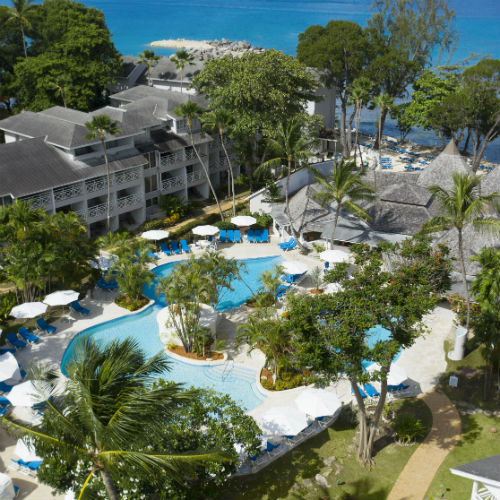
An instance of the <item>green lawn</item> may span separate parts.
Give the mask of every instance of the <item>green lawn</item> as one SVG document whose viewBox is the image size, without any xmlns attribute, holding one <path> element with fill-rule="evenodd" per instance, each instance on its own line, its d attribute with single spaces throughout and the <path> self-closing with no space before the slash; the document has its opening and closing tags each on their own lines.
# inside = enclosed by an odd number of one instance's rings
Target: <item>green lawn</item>
<svg viewBox="0 0 500 500">
<path fill-rule="evenodd" d="M 245 478 L 236 478 L 222 494 L 222 498 L 229 500 L 262 500 L 281 499 L 314 500 L 325 498 L 367 500 L 382 500 L 386 498 L 399 474 L 418 445 L 404 446 L 394 443 L 393 439 L 387 436 L 381 437 L 376 444 L 379 450 L 375 457 L 376 464 L 371 471 L 359 466 L 353 444 L 355 429 L 339 421 L 331 428 L 304 443 L 259 473 Z M 403 400 L 396 405 L 398 412 L 413 413 L 429 427 L 432 420 L 431 412 L 421 400 Z M 313 478 L 319 473 L 326 477 L 330 487 L 322 491 Z"/>
<path fill-rule="evenodd" d="M 473 481 L 451 474 L 449 469 L 469 462 L 490 456 L 499 452 L 499 446 L 500 421 L 494 417 L 490 417 L 480 414 L 462 416 L 462 437 L 459 443 L 449 454 L 438 471 L 426 495 L 427 499 L 461 500 L 470 498 Z M 491 433 L 490 428 L 496 428 L 498 433 Z"/>
</svg>

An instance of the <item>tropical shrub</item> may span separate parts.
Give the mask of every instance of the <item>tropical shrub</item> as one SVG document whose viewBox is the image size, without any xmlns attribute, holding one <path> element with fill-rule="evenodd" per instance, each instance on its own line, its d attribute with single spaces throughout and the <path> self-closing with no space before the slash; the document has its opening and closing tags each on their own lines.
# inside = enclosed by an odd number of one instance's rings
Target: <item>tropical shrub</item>
<svg viewBox="0 0 500 500">
<path fill-rule="evenodd" d="M 143 228 L 145 231 L 159 229 L 163 229 L 165 223 L 163 219 L 153 219 L 155 220 L 148 221 L 143 224 Z"/>
<path fill-rule="evenodd" d="M 171 217 L 175 215 L 179 218 L 185 215 L 187 208 L 188 210 L 187 201 L 184 196 L 181 200 L 175 196 L 171 195 L 160 195 L 158 201 L 158 206 L 161 210 L 165 212 L 166 217 Z"/>
<path fill-rule="evenodd" d="M 272 182 L 267 185 L 265 190 L 264 195 L 263 201 L 267 203 L 279 203 L 284 201 L 284 197 L 281 192 L 281 189 L 276 183 Z"/>
<path fill-rule="evenodd" d="M 394 422 L 394 431 L 399 441 L 404 444 L 407 444 L 415 440 L 425 437 L 427 430 L 423 423 L 413 415 L 409 414 L 402 414 L 397 416 Z"/>
<path fill-rule="evenodd" d="M 234 224 L 229 221 L 218 221 L 214 223 L 214 227 L 215 226 L 222 230 L 228 230 L 235 229 L 236 227 Z"/>
<path fill-rule="evenodd" d="M 6 321 L 10 314 L 10 310 L 16 305 L 16 296 L 14 292 L 10 291 L 1 295 L 0 296 L 0 322 Z"/>
</svg>

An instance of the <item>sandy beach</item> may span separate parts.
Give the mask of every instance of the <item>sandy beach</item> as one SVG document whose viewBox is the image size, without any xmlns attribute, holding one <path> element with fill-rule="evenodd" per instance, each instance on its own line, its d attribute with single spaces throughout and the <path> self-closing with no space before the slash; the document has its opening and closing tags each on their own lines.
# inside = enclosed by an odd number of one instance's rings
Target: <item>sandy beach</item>
<svg viewBox="0 0 500 500">
<path fill-rule="evenodd" d="M 162 47 L 178 49 L 203 50 L 204 49 L 211 49 L 214 47 L 207 41 L 188 40 L 181 38 L 177 39 L 167 39 L 156 41 L 151 42 L 149 46 L 156 47 Z"/>
</svg>

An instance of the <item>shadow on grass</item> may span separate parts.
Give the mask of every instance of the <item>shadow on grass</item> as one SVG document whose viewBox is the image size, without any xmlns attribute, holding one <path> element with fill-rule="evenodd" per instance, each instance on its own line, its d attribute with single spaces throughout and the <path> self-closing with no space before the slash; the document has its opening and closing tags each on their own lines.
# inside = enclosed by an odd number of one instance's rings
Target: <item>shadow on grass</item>
<svg viewBox="0 0 500 500">
<path fill-rule="evenodd" d="M 479 425 L 477 419 L 472 418 L 472 415 L 465 415 L 461 417 L 462 423 L 462 432 L 461 441 L 456 446 L 462 446 L 465 444 L 472 444 L 480 438 L 483 427 Z"/>
</svg>

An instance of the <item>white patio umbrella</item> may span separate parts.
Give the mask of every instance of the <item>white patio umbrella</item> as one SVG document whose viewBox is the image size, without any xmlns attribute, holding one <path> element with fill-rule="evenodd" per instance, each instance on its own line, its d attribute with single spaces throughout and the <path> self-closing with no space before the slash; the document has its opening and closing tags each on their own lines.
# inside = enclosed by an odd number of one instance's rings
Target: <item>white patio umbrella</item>
<svg viewBox="0 0 500 500">
<path fill-rule="evenodd" d="M 335 394 L 335 393 L 323 389 L 311 388 L 307 388 L 295 399 L 295 403 L 299 409 L 314 418 L 321 417 L 334 414 L 342 405 Z"/>
<path fill-rule="evenodd" d="M 192 229 L 193 234 L 201 236 L 212 236 L 218 233 L 220 229 L 216 227 L 211 225 L 203 225 L 201 226 L 197 226 Z"/>
<path fill-rule="evenodd" d="M 118 259 L 117 255 L 111 254 L 108 256 L 102 255 L 98 257 L 94 260 L 89 261 L 90 266 L 96 269 L 106 270 L 110 268 Z"/>
<path fill-rule="evenodd" d="M 10 312 L 10 315 L 18 319 L 24 319 L 33 318 L 40 315 L 45 313 L 47 309 L 47 305 L 41 302 L 27 302 L 14 307 Z"/>
<path fill-rule="evenodd" d="M 292 406 L 286 406 L 282 407 L 275 407 L 270 409 L 263 414 L 261 418 L 261 427 L 264 433 L 275 435 L 288 436 L 294 436 L 307 427 L 308 421 L 305 412 L 301 411 L 296 407 Z"/>
<path fill-rule="evenodd" d="M 8 396 L 9 401 L 11 402 L 13 406 L 21 406 L 30 407 L 45 400 L 37 391 L 34 386 L 32 382 L 28 380 L 28 381 L 15 385 L 13 387 L 9 393 Z"/>
<path fill-rule="evenodd" d="M 308 271 L 308 266 L 298 261 L 290 261 L 286 260 L 281 264 L 284 269 L 284 273 L 294 275 L 302 274 Z"/>
<path fill-rule="evenodd" d="M 352 257 L 348 253 L 338 250 L 325 250 L 319 254 L 320 259 L 327 262 L 331 263 L 352 262 Z"/>
<path fill-rule="evenodd" d="M 12 353 L 8 352 L 0 356 L 0 381 L 2 381 L 11 384 L 19 382 L 21 378 L 18 362 Z"/>
<path fill-rule="evenodd" d="M 398 365 L 393 364 L 388 374 L 387 381 L 388 385 L 394 385 L 396 386 L 402 383 L 409 378 L 404 368 Z M 374 363 L 369 366 L 365 369 L 369 372 L 376 371 L 380 371 L 381 367 L 378 363 Z"/>
<path fill-rule="evenodd" d="M 47 295 L 43 301 L 46 305 L 53 306 L 67 305 L 77 300 L 79 296 L 79 292 L 72 290 L 60 290 Z"/>
<path fill-rule="evenodd" d="M 13 500 L 15 497 L 15 493 L 13 483 L 11 478 L 7 474 L 0 472 L 0 500 Z"/>
<path fill-rule="evenodd" d="M 231 218 L 231 223 L 232 223 L 240 227 L 243 227 L 252 225 L 256 223 L 257 222 L 256 218 L 255 218 L 251 216 L 236 216 Z"/>
<path fill-rule="evenodd" d="M 336 283 L 328 283 L 324 288 L 324 292 L 327 293 L 335 293 L 343 290 L 343 288 L 340 284 Z"/>
<path fill-rule="evenodd" d="M 26 462 L 37 461 L 42 460 L 42 458 L 36 455 L 36 451 L 32 445 L 27 446 L 22 439 L 18 439 L 16 446 L 14 450 L 14 454 L 22 460 Z"/>
<path fill-rule="evenodd" d="M 163 230 L 151 230 L 144 232 L 141 234 L 141 238 L 157 241 L 160 240 L 167 238 L 170 234 L 169 231 Z"/>
</svg>

